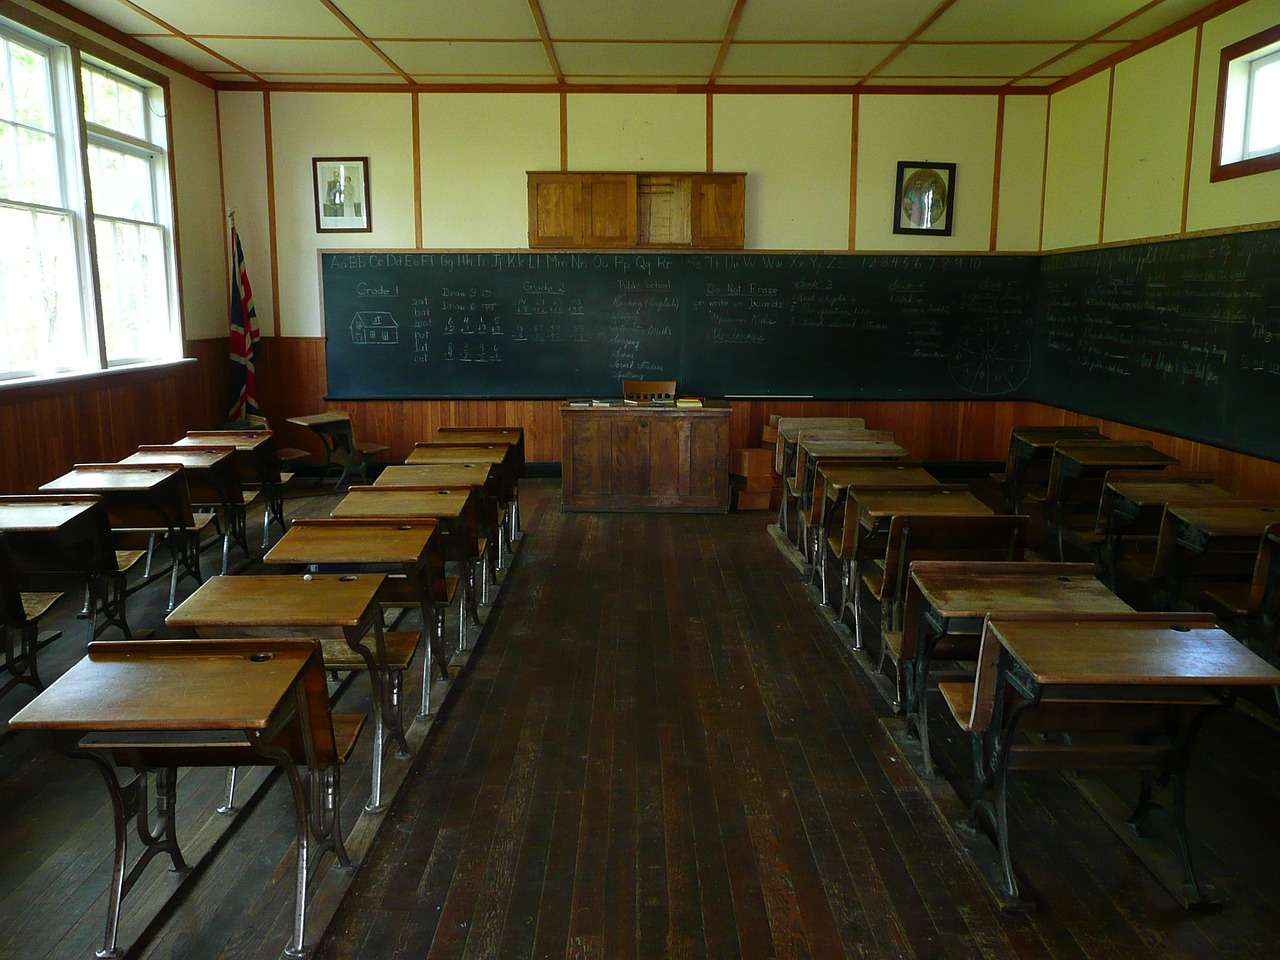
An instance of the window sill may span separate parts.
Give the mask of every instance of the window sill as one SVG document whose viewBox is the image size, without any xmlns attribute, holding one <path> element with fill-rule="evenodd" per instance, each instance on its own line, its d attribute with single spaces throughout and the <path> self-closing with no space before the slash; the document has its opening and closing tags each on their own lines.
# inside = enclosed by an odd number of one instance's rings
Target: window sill
<svg viewBox="0 0 1280 960">
<path fill-rule="evenodd" d="M 111 386 L 120 386 L 160 379 L 175 372 L 180 368 L 196 363 L 196 358 L 184 357 L 178 359 L 140 363 L 100 370 L 85 371 L 47 376 L 0 381 L 0 402 L 9 402 L 20 399 L 36 399 L 42 396 L 62 395 L 79 387 L 92 388 Z"/>
</svg>

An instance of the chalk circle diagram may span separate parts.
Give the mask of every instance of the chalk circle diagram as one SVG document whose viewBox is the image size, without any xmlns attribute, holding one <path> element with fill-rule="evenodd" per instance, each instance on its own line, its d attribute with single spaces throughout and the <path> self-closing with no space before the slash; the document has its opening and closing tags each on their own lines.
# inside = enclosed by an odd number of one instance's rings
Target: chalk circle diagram
<svg viewBox="0 0 1280 960">
<path fill-rule="evenodd" d="M 996 396 L 1012 393 L 1022 386 L 1029 376 L 1031 367 L 1031 343 L 1024 324 L 1007 318 L 986 318 L 968 322 L 959 332 L 954 341 L 948 366 L 950 375 L 956 386 L 969 393 L 982 396 Z"/>
</svg>

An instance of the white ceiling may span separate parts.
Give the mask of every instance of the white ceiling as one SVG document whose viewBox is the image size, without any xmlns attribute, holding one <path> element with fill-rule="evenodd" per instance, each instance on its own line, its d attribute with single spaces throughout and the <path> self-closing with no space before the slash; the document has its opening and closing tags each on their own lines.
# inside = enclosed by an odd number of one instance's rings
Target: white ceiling
<svg viewBox="0 0 1280 960">
<path fill-rule="evenodd" d="M 709 85 L 849 86 L 1047 87 L 1214 5 L 1214 0 L 58 0 L 49 6 L 71 6 L 222 83 L 325 84 L 523 85 L 705 87 Z"/>
</svg>

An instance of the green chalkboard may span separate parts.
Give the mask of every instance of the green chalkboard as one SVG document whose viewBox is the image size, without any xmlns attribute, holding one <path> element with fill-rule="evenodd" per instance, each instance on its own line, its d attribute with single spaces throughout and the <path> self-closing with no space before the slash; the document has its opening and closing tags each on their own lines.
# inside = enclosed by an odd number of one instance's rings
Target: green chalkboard
<svg viewBox="0 0 1280 960">
<path fill-rule="evenodd" d="M 909 256 L 634 253 L 410 253 L 374 252 L 320 254 L 330 398 L 557 398 L 618 395 L 622 378 L 677 379 L 681 393 L 723 396 L 944 399 L 1020 395 L 1031 375 L 1036 259 L 1023 256 Z"/>
<path fill-rule="evenodd" d="M 1046 403 L 1170 433 L 1261 456 L 1280 459 L 1280 436 L 1276 412 L 1280 404 L 1280 231 L 1267 230 L 1044 256 L 1040 265 L 1038 314 L 1031 396 Z"/>
</svg>

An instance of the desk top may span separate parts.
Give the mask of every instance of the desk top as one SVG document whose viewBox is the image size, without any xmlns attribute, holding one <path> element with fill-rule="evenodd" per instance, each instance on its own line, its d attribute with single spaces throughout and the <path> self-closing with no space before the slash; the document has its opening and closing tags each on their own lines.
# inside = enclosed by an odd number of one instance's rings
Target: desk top
<svg viewBox="0 0 1280 960">
<path fill-rule="evenodd" d="M 591 414 L 637 416 L 666 416 L 674 413 L 683 416 L 727 416 L 731 411 L 731 403 L 723 399 L 704 399 L 699 407 L 682 407 L 672 403 L 658 403 L 626 401 L 622 399 L 611 399 L 602 403 L 596 403 L 565 401 L 560 407 L 562 414 Z"/>
<path fill-rule="evenodd" d="M 149 449 L 141 449 L 120 461 L 123 464 L 165 464 L 178 463 L 188 470 L 206 470 L 224 463 L 234 456 L 235 449 L 229 445 L 220 447 L 212 446 L 192 446 L 188 449 L 179 449 L 167 448 L 163 450 Z"/>
<path fill-rule="evenodd" d="M 146 492 L 157 487 L 182 470 L 181 465 L 162 466 L 158 465 L 142 466 L 107 464 L 91 464 L 87 465 L 76 465 L 72 470 L 39 488 L 42 492 L 57 493 L 83 492 L 88 493 L 133 492 Z"/>
<path fill-rule="evenodd" d="M 9 720 L 9 728 L 84 731 L 255 730 L 265 729 L 277 707 L 289 692 L 315 649 L 312 641 L 200 640 L 155 642 L 141 641 L 89 645 L 89 653 Z M 164 647 L 163 655 L 156 655 L 146 647 Z"/>
<path fill-rule="evenodd" d="M 317 414 L 288 418 L 287 422 L 311 428 L 323 428 L 325 425 L 350 421 L 350 415 L 342 412 L 329 411 Z"/>
<path fill-rule="evenodd" d="M 777 428 L 779 440 L 791 441 L 795 439 L 800 431 L 807 429 L 865 429 L 865 419 L 858 417 L 784 417 L 779 419 Z"/>
<path fill-rule="evenodd" d="M 517 444 L 523 439 L 523 427 L 439 427 L 435 439 L 440 442 L 457 442 L 464 443 L 471 442 Z"/>
<path fill-rule="evenodd" d="M 1011 656 L 1018 660 L 1036 682 L 1041 684 L 1102 685 L 1280 685 L 1280 672 L 1219 627 L 1198 625 L 1181 631 L 1168 624 L 1142 624 L 1140 616 L 1132 615 L 1133 619 L 1108 621 L 1038 620 L 1003 620 L 993 615 L 988 626 Z M 1191 623 L 1201 618 L 1191 614 Z"/>
<path fill-rule="evenodd" d="M 967 491 L 947 489 L 888 489 L 868 488 L 857 492 L 859 516 L 862 521 L 874 521 L 900 515 L 966 516 L 993 516 L 993 511 Z"/>
<path fill-rule="evenodd" d="M 412 521 L 382 521 L 363 519 L 300 519 L 294 520 L 289 529 L 263 558 L 267 563 L 392 563 L 413 564 L 422 560 L 437 530 L 437 521 L 433 518 L 422 518 Z"/>
<path fill-rule="evenodd" d="M 488 443 L 462 444 L 448 443 L 428 446 L 415 445 L 405 461 L 408 465 L 423 464 L 478 463 L 484 462 L 498 464 L 503 463 L 509 454 L 510 447 L 507 443 L 486 444 Z"/>
<path fill-rule="evenodd" d="M 854 462 L 835 460 L 821 460 L 817 470 L 824 476 L 828 491 L 841 490 L 858 485 L 875 486 L 916 486 L 941 484 L 921 466 L 892 463 Z"/>
<path fill-rule="evenodd" d="M 1108 441 L 1100 439 L 1091 442 L 1087 439 L 1079 444 L 1065 444 L 1055 447 L 1055 453 L 1060 452 L 1064 459 L 1069 460 L 1086 467 L 1139 467 L 1157 465 L 1174 465 L 1179 463 L 1178 459 L 1150 447 L 1132 445 L 1125 441 Z"/>
<path fill-rule="evenodd" d="M 432 488 L 387 486 L 380 488 L 363 487 L 351 490 L 330 515 L 339 518 L 385 518 L 430 517 L 444 519 L 458 517 L 465 508 L 468 501 L 473 495 L 471 487 L 440 487 Z"/>
<path fill-rule="evenodd" d="M 1075 564 L 972 563 L 916 561 L 912 564 L 911 577 L 927 605 L 942 617 L 961 619 L 980 618 L 994 612 L 1050 613 L 1055 612 L 1128 613 L 1133 611 L 1093 575 Z M 1052 567 L 1064 568 L 1056 573 Z M 1036 572 L 1032 567 L 1046 568 Z"/>
<path fill-rule="evenodd" d="M 232 446 L 238 451 L 249 452 L 257 449 L 270 441 L 274 435 L 269 431 L 189 431 L 185 437 L 175 440 L 173 446 Z"/>
<path fill-rule="evenodd" d="M 1011 431 L 1011 437 L 1024 447 L 1030 450 L 1053 447 L 1058 441 L 1066 439 L 1106 439 L 1096 427 L 1054 426 L 1036 426 L 1016 426 Z"/>
<path fill-rule="evenodd" d="M 1197 503 L 1170 503 L 1167 509 L 1171 516 L 1211 537 L 1261 536 L 1269 526 L 1280 521 L 1280 503 L 1267 501 L 1225 500 L 1220 501 Z"/>
<path fill-rule="evenodd" d="M 61 500 L 55 497 L 26 499 L 0 499 L 0 532 L 20 533 L 55 532 L 94 509 L 98 499 Z"/>
<path fill-rule="evenodd" d="M 798 442 L 799 450 L 807 457 L 823 457 L 827 456 L 847 458 L 874 459 L 896 459 L 908 455 L 905 449 L 893 441 L 838 438 L 802 438 Z"/>
<path fill-rule="evenodd" d="M 358 626 L 385 579 L 385 574 L 327 574 L 301 575 L 247 575 L 210 577 L 165 619 L 170 627 L 214 627 L 235 625 L 281 627 Z"/>
<path fill-rule="evenodd" d="M 1137 506 L 1161 506 L 1168 503 L 1180 503 L 1198 501 L 1228 500 L 1233 498 L 1229 492 L 1211 483 L 1179 482 L 1158 482 L 1138 480 L 1111 481 L 1107 486 L 1121 498 Z"/>
<path fill-rule="evenodd" d="M 374 482 L 374 487 L 407 486 L 482 486 L 488 482 L 493 473 L 494 463 L 487 461 L 483 463 L 457 463 L 393 465 L 384 468 Z"/>
</svg>

